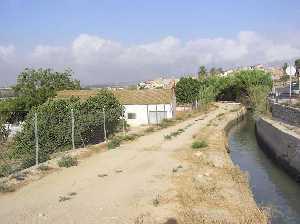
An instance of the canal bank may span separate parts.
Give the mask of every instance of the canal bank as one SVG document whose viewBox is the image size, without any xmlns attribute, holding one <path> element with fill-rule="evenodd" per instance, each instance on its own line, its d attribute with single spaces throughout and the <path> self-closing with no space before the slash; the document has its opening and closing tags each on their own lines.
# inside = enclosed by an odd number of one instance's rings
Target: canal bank
<svg viewBox="0 0 300 224">
<path fill-rule="evenodd" d="M 256 203 L 260 206 L 269 208 L 271 211 L 271 217 L 270 219 L 272 224 L 277 224 L 286 223 L 293 224 L 300 223 L 300 204 L 299 200 L 300 196 L 300 187 L 295 181 L 264 152 L 265 149 L 258 144 L 255 134 L 255 123 L 251 116 L 246 116 L 246 118 L 231 129 L 228 136 L 231 157 L 234 163 L 238 165 L 243 171 L 248 172 L 251 187 Z"/>
<path fill-rule="evenodd" d="M 227 130 L 236 125 L 246 112 L 245 108 L 236 103 L 227 103 L 225 104 L 219 104 L 219 113 L 215 119 L 209 120 L 206 118 L 207 125 L 199 130 L 198 134 L 193 136 L 193 139 L 188 146 L 177 152 L 177 157 L 184 169 L 177 172 L 173 179 L 177 195 L 179 223 L 240 223 L 268 223 L 268 219 L 264 210 L 257 206 L 251 191 L 247 174 L 234 164 L 228 152 Z M 194 149 L 190 146 L 196 141 L 205 141 L 204 147 L 198 149 Z"/>
<path fill-rule="evenodd" d="M 297 181 L 300 182 L 300 134 L 295 131 L 298 128 L 283 123 L 270 118 L 264 117 L 259 117 L 255 122 L 255 131 L 258 142 L 263 150 L 269 155 L 285 170 Z"/>
</svg>

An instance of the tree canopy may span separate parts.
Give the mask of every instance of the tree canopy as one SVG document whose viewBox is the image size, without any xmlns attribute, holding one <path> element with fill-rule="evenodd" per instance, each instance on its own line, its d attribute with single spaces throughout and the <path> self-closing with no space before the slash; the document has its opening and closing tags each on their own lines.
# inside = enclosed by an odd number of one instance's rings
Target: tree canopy
<svg viewBox="0 0 300 224">
<path fill-rule="evenodd" d="M 201 65 L 203 66 L 200 66 L 198 73 L 198 79 L 202 79 L 206 77 L 207 77 L 207 68 L 206 70 L 205 66 Z"/>
<path fill-rule="evenodd" d="M 80 82 L 72 78 L 73 73 L 72 70 L 68 69 L 62 72 L 57 72 L 50 69 L 43 69 L 41 68 L 36 70 L 34 69 L 30 69 L 26 68 L 17 78 L 17 84 L 13 88 L 17 96 L 22 99 L 24 108 L 22 109 L 29 111 L 33 107 L 41 104 L 47 101 L 47 98 L 54 97 L 57 91 L 61 90 L 80 89 Z"/>
<path fill-rule="evenodd" d="M 64 99 L 50 99 L 45 103 L 32 109 L 27 116 L 24 122 L 22 130 L 16 135 L 15 148 L 12 153 L 12 157 L 18 159 L 22 159 L 22 167 L 27 167 L 33 165 L 35 161 L 35 151 L 34 120 L 35 112 L 37 115 L 37 124 L 40 150 L 39 151 L 40 162 L 46 161 L 52 153 L 68 150 L 72 148 L 71 129 L 72 131 L 71 124 L 72 119 L 71 112 L 71 108 L 73 111 L 75 122 L 75 145 L 80 147 L 89 144 L 102 142 L 104 133 L 103 128 L 104 119 L 103 112 L 103 107 L 105 110 L 105 117 L 107 134 L 109 135 L 115 132 L 119 124 L 120 119 L 123 112 L 123 107 L 113 94 L 107 90 L 100 90 L 96 96 L 88 98 L 86 101 L 82 102 L 78 98 Z"/>
<path fill-rule="evenodd" d="M 34 107 L 42 104 L 46 102 L 50 98 L 54 97 L 57 91 L 62 90 L 80 89 L 80 82 L 72 78 L 73 73 L 72 70 L 68 69 L 62 72 L 57 72 L 50 69 L 43 69 L 41 68 L 36 70 L 27 68 L 18 76 L 16 85 L 13 87 L 14 93 L 16 97 L 3 100 L 0 101 L 0 113 L 1 117 L 6 117 L 6 122 L 12 123 L 17 121 L 24 120 L 27 113 Z"/>
</svg>

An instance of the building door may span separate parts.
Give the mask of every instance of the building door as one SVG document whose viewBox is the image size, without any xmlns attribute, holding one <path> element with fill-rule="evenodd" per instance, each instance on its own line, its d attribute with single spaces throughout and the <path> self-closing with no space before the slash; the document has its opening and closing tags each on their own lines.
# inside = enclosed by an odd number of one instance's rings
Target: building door
<svg viewBox="0 0 300 224">
<path fill-rule="evenodd" d="M 167 118 L 167 112 L 165 111 L 149 111 L 149 123 L 151 124 L 155 124 L 160 123 L 163 119 Z"/>
</svg>

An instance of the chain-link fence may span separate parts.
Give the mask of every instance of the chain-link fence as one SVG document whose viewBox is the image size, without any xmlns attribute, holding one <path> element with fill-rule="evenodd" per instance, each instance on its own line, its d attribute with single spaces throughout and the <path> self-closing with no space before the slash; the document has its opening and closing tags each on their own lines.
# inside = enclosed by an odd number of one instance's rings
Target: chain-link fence
<svg viewBox="0 0 300 224">
<path fill-rule="evenodd" d="M 104 109 L 104 107 L 96 109 L 83 108 L 70 108 L 64 105 L 59 109 L 60 104 L 56 104 L 55 107 L 50 107 L 45 110 L 38 110 L 29 112 L 25 121 L 16 125 L 2 125 L 7 134 L 0 141 L 0 177 L 7 176 L 22 169 L 32 166 L 37 166 L 41 163 L 51 159 L 55 154 L 66 151 L 79 148 L 83 148 L 90 144 L 96 144 L 107 140 L 109 136 L 119 131 L 126 132 L 126 122 L 119 113 L 111 108 Z M 19 131 L 16 133 L 15 129 Z"/>
</svg>

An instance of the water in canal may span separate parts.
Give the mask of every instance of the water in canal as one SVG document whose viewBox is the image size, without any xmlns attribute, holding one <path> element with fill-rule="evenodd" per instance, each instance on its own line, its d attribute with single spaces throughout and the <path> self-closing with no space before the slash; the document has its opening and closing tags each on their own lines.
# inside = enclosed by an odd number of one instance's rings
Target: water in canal
<svg viewBox="0 0 300 224">
<path fill-rule="evenodd" d="M 271 208 L 272 214 L 271 223 L 274 224 L 300 224 L 300 186 L 279 167 L 261 150 L 256 141 L 254 129 L 254 122 L 250 115 L 245 120 L 241 122 L 230 131 L 229 136 L 229 141 L 231 152 L 231 157 L 235 164 L 239 165 L 241 169 L 248 172 L 251 186 L 254 197 L 259 206 L 266 206 Z"/>
</svg>

